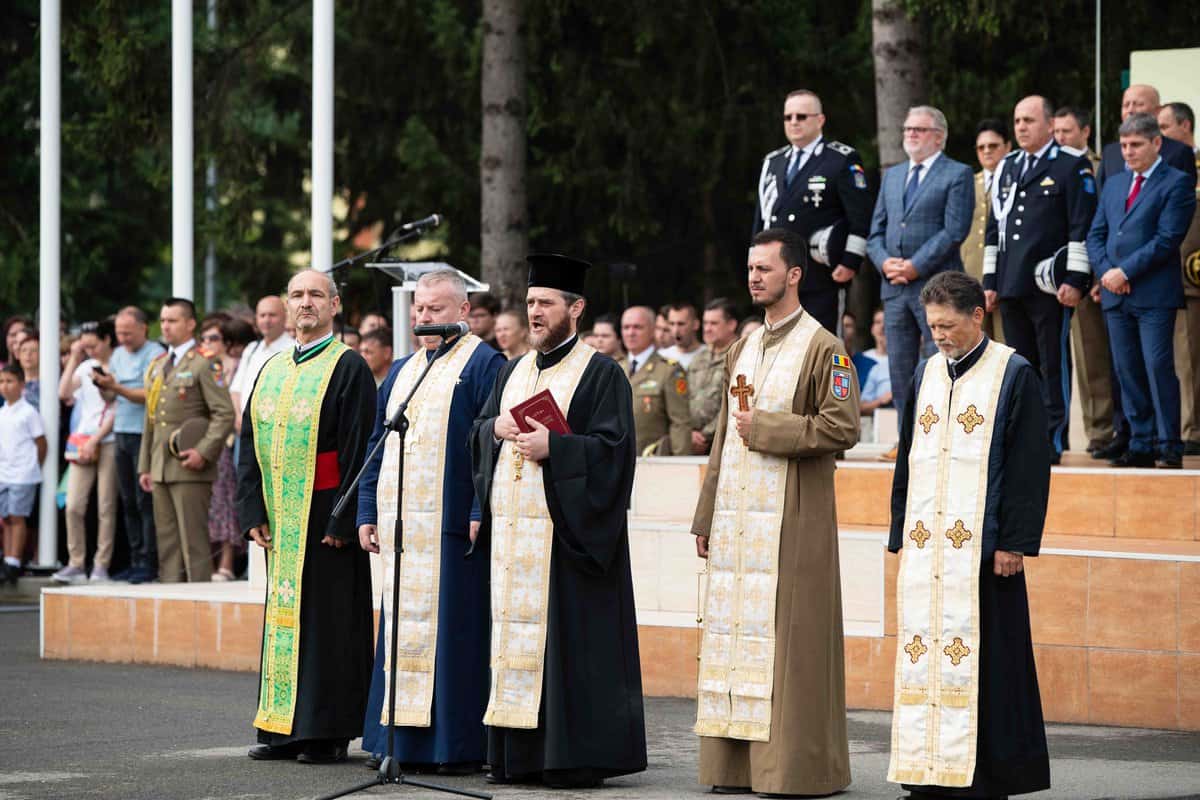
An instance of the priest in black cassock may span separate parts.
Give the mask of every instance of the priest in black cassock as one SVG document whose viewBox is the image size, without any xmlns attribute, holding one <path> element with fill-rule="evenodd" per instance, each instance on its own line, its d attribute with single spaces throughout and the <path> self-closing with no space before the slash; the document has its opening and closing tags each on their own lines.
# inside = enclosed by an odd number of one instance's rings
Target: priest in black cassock
<svg viewBox="0 0 1200 800">
<path fill-rule="evenodd" d="M 471 434 L 475 487 L 482 509 L 481 537 L 487 537 L 491 553 L 491 687 L 486 715 L 491 783 L 540 782 L 554 788 L 597 786 L 607 777 L 643 771 L 647 762 L 639 655 L 628 542 L 627 515 L 636 459 L 631 387 L 618 364 L 579 340 L 576 327 L 585 307 L 583 292 L 586 262 L 550 254 L 531 255 L 527 304 L 532 351 L 504 366 Z M 569 432 L 557 432 L 524 414 L 520 426 L 511 412 L 516 405 L 547 391 L 564 415 Z"/>
<path fill-rule="evenodd" d="M 332 337 L 332 321 L 340 306 L 336 285 L 327 273 L 308 270 L 296 274 L 288 284 L 287 303 L 296 327 L 297 346 L 265 363 L 244 411 L 238 475 L 237 502 L 240 528 L 266 552 L 268 572 L 258 710 L 254 721 L 260 744 L 248 752 L 256 760 L 294 759 L 308 763 L 329 763 L 346 759 L 348 740 L 361 735 L 372 664 L 372 619 L 369 556 L 358 545 L 354 501 L 339 519 L 330 519 L 335 502 L 352 481 L 364 459 L 375 407 L 375 381 L 362 356 Z"/>
<path fill-rule="evenodd" d="M 889 550 L 902 553 L 897 586 L 898 639 L 890 781 L 901 783 L 916 798 L 941 797 L 1001 798 L 1050 788 L 1049 761 L 1032 644 L 1023 562 L 1039 553 L 1049 492 L 1050 452 L 1037 370 L 1010 348 L 987 339 L 982 332 L 985 300 L 981 285 L 963 272 L 945 272 L 929 280 L 920 296 L 938 352 L 918 366 L 905 408 L 893 485 Z"/>
</svg>

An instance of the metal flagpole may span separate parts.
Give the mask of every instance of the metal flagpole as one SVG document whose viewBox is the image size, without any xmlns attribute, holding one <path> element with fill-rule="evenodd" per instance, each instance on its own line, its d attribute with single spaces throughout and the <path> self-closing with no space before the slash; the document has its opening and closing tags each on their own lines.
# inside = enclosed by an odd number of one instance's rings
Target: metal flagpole
<svg viewBox="0 0 1200 800">
<path fill-rule="evenodd" d="M 334 100 L 334 0 L 313 0 L 313 44 L 311 176 L 311 266 L 322 270 L 333 263 L 332 246 L 332 227 Z"/>
<path fill-rule="evenodd" d="M 59 440 L 58 387 L 60 377 L 59 342 L 60 313 L 61 89 L 60 56 L 61 13 L 59 0 L 41 0 L 40 85 L 39 327 L 40 333 L 39 401 L 48 444 L 41 483 L 37 557 L 38 566 L 48 568 L 57 567 L 57 532 L 58 510 L 56 504 L 59 456 L 57 444 Z"/>
<path fill-rule="evenodd" d="M 172 0 L 172 276 L 172 295 L 190 300 L 194 298 L 193 206 L 193 113 L 192 0 Z"/>
<path fill-rule="evenodd" d="M 215 282 L 216 266 L 215 245 L 212 234 L 209 234 L 206 249 L 204 268 L 204 310 L 211 312 L 216 306 Z M 210 218 L 216 209 L 216 193 L 217 169 L 215 157 L 210 155 L 207 161 L 205 209 Z M 217 26 L 217 0 L 207 0 L 207 28 L 215 33 Z"/>
<path fill-rule="evenodd" d="M 1098 155 L 1102 152 L 1103 142 L 1101 131 L 1101 22 L 1102 0 L 1096 0 L 1095 7 L 1095 73 L 1094 77 L 1095 87 L 1095 108 L 1093 116 L 1094 123 L 1095 151 Z"/>
</svg>

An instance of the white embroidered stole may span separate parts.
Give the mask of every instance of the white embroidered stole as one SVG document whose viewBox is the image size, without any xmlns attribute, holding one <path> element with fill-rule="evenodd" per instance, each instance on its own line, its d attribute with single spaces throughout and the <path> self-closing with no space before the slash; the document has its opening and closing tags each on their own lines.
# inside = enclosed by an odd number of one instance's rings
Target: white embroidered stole
<svg viewBox="0 0 1200 800">
<path fill-rule="evenodd" d="M 898 642 L 889 782 L 966 788 L 973 780 L 976 757 L 980 643 L 979 583 L 989 458 L 998 402 L 1005 371 L 1013 349 L 990 341 L 979 361 L 952 385 L 944 356 L 938 354 L 928 359 L 915 408 L 903 544 L 897 590 Z"/>
<path fill-rule="evenodd" d="M 542 465 L 521 459 L 509 441 L 502 442 L 489 500 L 492 517 L 491 562 L 491 687 L 484 723 L 491 726 L 530 729 L 537 727 L 543 680 L 553 526 L 546 497 Z M 500 406 L 502 415 L 541 390 L 548 388 L 564 415 L 568 413 L 572 398 L 595 349 L 579 341 L 561 362 L 541 372 L 536 367 L 536 351 L 530 351 L 516 364 L 505 385 Z"/>
<path fill-rule="evenodd" d="M 766 742 L 770 740 L 776 633 L 775 625 L 779 548 L 788 466 L 788 458 L 750 451 L 737 433 L 732 413 L 738 405 L 731 398 L 709 543 L 707 591 L 704 607 L 696 734 Z M 767 412 L 791 412 L 801 371 L 812 337 L 821 326 L 805 313 L 780 344 L 765 352 L 762 347 L 765 327 L 751 334 L 730 376 L 746 375 L 753 383 L 753 408 Z"/>
<path fill-rule="evenodd" d="M 394 533 L 397 511 L 399 456 L 399 437 L 390 433 L 385 447 L 377 491 L 378 536 L 383 564 L 384 652 L 385 693 L 380 723 L 389 725 L 392 624 L 398 624 L 396 692 L 396 725 L 420 727 L 430 726 L 437 639 L 444 481 L 448 423 L 454 389 L 464 368 L 482 339 L 467 334 L 434 363 L 406 412 L 409 424 L 404 455 L 404 533 L 399 582 L 399 611 L 397 621 L 391 618 L 393 584 Z M 401 367 L 387 399 L 386 413 L 389 419 L 408 395 L 427 363 L 424 350 L 419 350 Z"/>
</svg>

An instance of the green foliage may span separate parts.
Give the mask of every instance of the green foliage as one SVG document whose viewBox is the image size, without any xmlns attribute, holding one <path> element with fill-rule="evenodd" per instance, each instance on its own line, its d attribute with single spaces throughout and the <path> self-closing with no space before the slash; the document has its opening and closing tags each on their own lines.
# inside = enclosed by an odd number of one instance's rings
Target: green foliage
<svg viewBox="0 0 1200 800">
<path fill-rule="evenodd" d="M 860 149 L 869 167 L 876 164 L 870 3 L 821 4 L 779 0 L 680 0 L 646 5 L 597 0 L 525 0 L 528 93 L 528 190 L 531 247 L 580 253 L 599 263 L 635 262 L 638 278 L 623 282 L 598 268 L 588 281 L 593 311 L 613 308 L 628 299 L 656 304 L 678 296 L 744 295 L 740 280 L 761 154 L 783 143 L 779 114 L 785 92 L 805 86 L 823 95 L 828 135 Z M 444 259 L 478 274 L 481 6 L 472 0 L 339 0 L 336 7 L 336 187 L 344 214 L 337 224 L 335 254 L 349 255 L 357 234 L 437 211 L 451 219 L 434 237 Z M 65 0 L 63 12 L 63 308 L 75 320 L 100 316 L 133 299 L 151 308 L 170 287 L 170 4 L 115 0 Z M 311 1 L 218 0 L 218 30 L 209 32 L 200 0 L 195 3 L 196 271 L 200 276 L 207 241 L 214 242 L 219 264 L 219 303 L 246 301 L 279 288 L 308 251 L 311 106 Z M 903 0 L 924 34 L 929 101 L 945 109 L 951 125 L 950 155 L 973 164 L 973 127 L 982 116 L 1008 116 L 1022 94 L 1044 92 L 1056 103 L 1091 105 L 1094 3 L 1083 0 L 1021 8 L 994 0 Z M 0 139 L 0 315 L 36 308 L 38 248 L 38 1 L 0 3 Z M 1188 46 L 1200 24 L 1200 5 L 1108 3 L 1104 13 L 1104 129 L 1115 130 L 1120 78 L 1130 50 Z M 357 311 L 386 304 L 390 281 L 360 269 L 345 277 L 348 306 Z M 217 209 L 204 211 L 204 167 L 212 156 L 218 168 Z"/>
</svg>

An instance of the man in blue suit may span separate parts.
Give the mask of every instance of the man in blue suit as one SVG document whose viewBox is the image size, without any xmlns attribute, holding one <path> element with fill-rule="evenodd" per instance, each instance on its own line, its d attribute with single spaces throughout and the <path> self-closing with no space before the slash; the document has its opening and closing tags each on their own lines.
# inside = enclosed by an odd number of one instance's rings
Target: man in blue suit
<svg viewBox="0 0 1200 800">
<path fill-rule="evenodd" d="M 964 270 L 959 247 L 969 234 L 974 208 L 974 177 L 969 167 L 942 154 L 948 132 L 945 116 L 939 109 L 919 105 L 909 110 L 904 126 L 904 149 L 910 160 L 886 170 L 875 206 L 868 241 L 868 255 L 882 276 L 882 296 L 891 382 L 901 421 L 907 413 L 900 405 L 908 393 L 918 361 L 936 350 L 920 300 L 920 291 L 930 277 L 945 270 Z"/>
<path fill-rule="evenodd" d="M 1108 177 L 1087 240 L 1090 263 L 1101 286 L 1101 300 L 1109 333 L 1125 412 L 1132 430 L 1128 451 L 1110 462 L 1118 467 L 1153 467 L 1156 461 L 1162 468 L 1182 468 L 1179 383 L 1174 369 L 1173 336 L 1177 310 L 1184 306 L 1179 249 L 1196 208 L 1193 178 L 1166 163 L 1162 155 L 1164 140 L 1154 115 L 1139 112 L 1128 115 L 1119 129 L 1121 150 L 1127 169 Z"/>
</svg>

